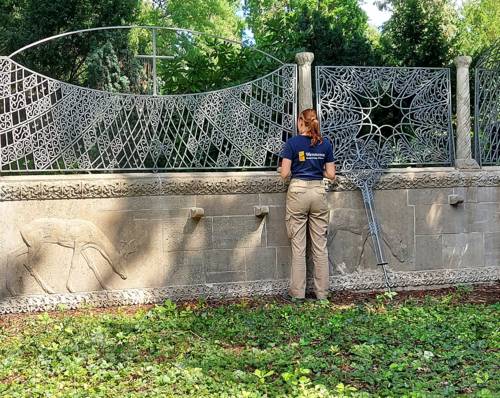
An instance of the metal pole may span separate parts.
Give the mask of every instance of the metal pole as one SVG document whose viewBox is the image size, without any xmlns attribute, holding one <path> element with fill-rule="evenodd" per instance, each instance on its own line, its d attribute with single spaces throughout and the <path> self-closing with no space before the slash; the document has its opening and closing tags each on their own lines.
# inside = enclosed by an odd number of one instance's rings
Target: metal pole
<svg viewBox="0 0 500 398">
<path fill-rule="evenodd" d="M 156 96 L 157 94 L 157 74 L 156 57 L 157 53 L 156 42 L 156 30 L 154 27 L 152 30 L 152 47 L 153 55 L 152 59 L 153 67 L 153 95 Z"/>
</svg>

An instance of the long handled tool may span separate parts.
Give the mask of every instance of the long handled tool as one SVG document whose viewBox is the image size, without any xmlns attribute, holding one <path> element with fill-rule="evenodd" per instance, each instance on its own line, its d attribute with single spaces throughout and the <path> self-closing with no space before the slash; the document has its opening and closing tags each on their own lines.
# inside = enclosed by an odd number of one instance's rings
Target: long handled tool
<svg viewBox="0 0 500 398">
<path fill-rule="evenodd" d="M 376 214 L 374 202 L 373 188 L 380 178 L 383 172 L 382 166 L 386 166 L 390 160 L 387 156 L 381 159 L 375 158 L 374 154 L 367 153 L 366 146 L 355 140 L 355 151 L 343 162 L 342 173 L 349 180 L 361 190 L 369 228 L 374 250 L 377 260 L 377 265 L 381 266 L 383 270 L 385 283 L 388 290 L 391 291 L 387 268 L 388 263 L 386 261 L 382 244 L 380 226 Z"/>
</svg>

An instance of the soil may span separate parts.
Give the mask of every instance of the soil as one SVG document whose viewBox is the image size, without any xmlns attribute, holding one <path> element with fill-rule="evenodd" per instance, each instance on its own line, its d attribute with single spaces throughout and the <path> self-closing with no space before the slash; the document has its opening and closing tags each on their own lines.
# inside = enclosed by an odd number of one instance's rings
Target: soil
<svg viewBox="0 0 500 398">
<path fill-rule="evenodd" d="M 451 303 L 491 304 L 500 302 L 500 282 L 495 283 L 469 285 L 458 287 L 439 288 L 428 290 L 410 290 L 398 291 L 392 302 L 396 304 L 405 302 L 410 299 L 417 302 L 422 302 L 428 297 L 439 297 L 452 295 Z M 97 308 L 89 308 L 73 310 L 54 311 L 48 312 L 52 318 L 67 316 L 102 315 L 122 314 L 132 316 L 140 311 L 146 311 L 156 305 L 143 305 Z M 333 305 L 340 306 L 374 302 L 381 291 L 360 292 L 350 291 L 333 292 L 329 299 Z M 290 301 L 282 296 L 268 296 L 256 298 L 244 298 L 225 300 L 208 300 L 204 303 L 212 308 L 233 303 L 245 302 L 247 307 L 255 307 L 264 305 L 271 302 L 286 303 Z M 22 324 L 31 318 L 39 316 L 41 313 L 21 313 L 4 315 L 0 319 L 0 328 L 13 330 L 22 328 Z M 181 301 L 176 304 L 181 307 L 198 306 L 199 300 L 192 300 L 188 301 Z"/>
</svg>

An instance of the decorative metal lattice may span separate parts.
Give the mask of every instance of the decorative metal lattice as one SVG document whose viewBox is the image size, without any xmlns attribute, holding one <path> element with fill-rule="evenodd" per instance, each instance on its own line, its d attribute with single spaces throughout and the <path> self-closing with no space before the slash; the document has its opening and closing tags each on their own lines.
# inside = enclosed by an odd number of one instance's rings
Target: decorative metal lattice
<svg viewBox="0 0 500 398">
<path fill-rule="evenodd" d="M 500 40 L 498 40 L 483 56 L 479 61 L 475 70 L 475 146 L 476 160 L 484 165 L 500 165 Z"/>
<path fill-rule="evenodd" d="M 259 168 L 276 167 L 283 142 L 295 132 L 296 114 L 296 65 L 285 65 L 261 78 L 238 86 L 211 92 L 185 95 L 147 96 L 116 94 L 84 88 L 61 82 L 33 72 L 7 58 L 0 58 L 0 170 L 6 172 L 35 171 L 152 170 Z"/>
<path fill-rule="evenodd" d="M 449 70 L 437 68 L 414 68 L 326 66 L 316 68 L 316 97 L 322 132 L 332 139 L 338 163 L 342 165 L 353 139 L 376 142 L 382 157 L 389 150 L 392 158 L 391 165 L 450 165 L 453 159 L 453 145 L 451 125 L 451 99 Z"/>
</svg>

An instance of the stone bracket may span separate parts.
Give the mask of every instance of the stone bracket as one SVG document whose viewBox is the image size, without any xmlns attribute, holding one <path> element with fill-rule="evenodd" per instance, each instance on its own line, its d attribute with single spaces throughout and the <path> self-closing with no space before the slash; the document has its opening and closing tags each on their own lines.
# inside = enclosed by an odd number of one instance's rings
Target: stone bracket
<svg viewBox="0 0 500 398">
<path fill-rule="evenodd" d="M 204 208 L 192 207 L 189 209 L 189 214 L 190 218 L 197 220 L 201 219 L 205 214 Z"/>
<path fill-rule="evenodd" d="M 269 207 L 267 206 L 254 206 L 254 215 L 257 217 L 262 218 L 269 214 Z"/>
</svg>

